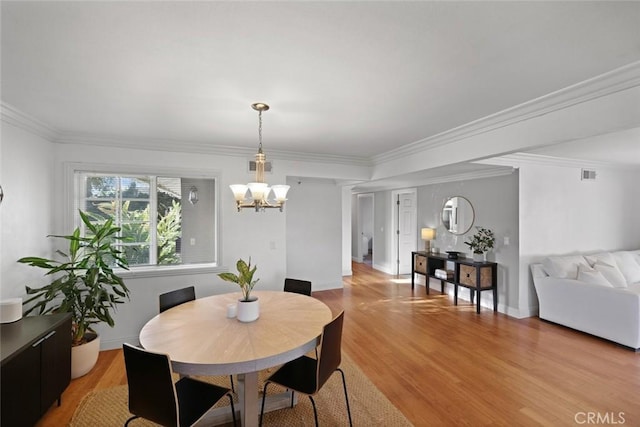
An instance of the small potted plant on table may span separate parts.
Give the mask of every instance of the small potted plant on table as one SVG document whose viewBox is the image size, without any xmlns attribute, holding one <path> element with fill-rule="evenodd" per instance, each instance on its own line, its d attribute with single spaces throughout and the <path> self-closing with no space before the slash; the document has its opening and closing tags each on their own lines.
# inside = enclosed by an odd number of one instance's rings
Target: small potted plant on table
<svg viewBox="0 0 640 427">
<path fill-rule="evenodd" d="M 254 280 L 253 278 L 258 266 L 251 267 L 251 257 L 248 263 L 241 259 L 237 260 L 236 267 L 239 274 L 228 272 L 217 274 L 222 280 L 235 283 L 241 288 L 242 294 L 242 298 L 238 300 L 237 311 L 237 319 L 242 322 L 251 322 L 257 320 L 259 316 L 259 302 L 257 297 L 251 297 L 251 291 L 259 279 Z"/>
<path fill-rule="evenodd" d="M 494 247 L 495 240 L 493 232 L 489 229 L 481 227 L 476 227 L 478 231 L 472 237 L 470 241 L 464 243 L 469 246 L 473 253 L 473 257 L 474 261 L 479 262 L 486 261 L 486 252 Z"/>
</svg>

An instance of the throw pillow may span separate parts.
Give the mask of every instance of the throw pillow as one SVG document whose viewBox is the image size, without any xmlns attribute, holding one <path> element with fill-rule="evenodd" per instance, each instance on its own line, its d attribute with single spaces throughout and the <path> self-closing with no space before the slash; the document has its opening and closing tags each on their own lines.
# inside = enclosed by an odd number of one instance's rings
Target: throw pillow
<svg viewBox="0 0 640 427">
<path fill-rule="evenodd" d="M 592 268 L 597 261 L 607 264 L 612 265 L 616 265 L 616 262 L 611 252 L 603 252 L 584 256 L 587 261 Z"/>
<path fill-rule="evenodd" d="M 640 265 L 636 261 L 635 257 L 631 252 L 625 251 L 621 251 L 612 253 L 618 267 L 624 276 L 627 283 L 628 284 L 640 283 Z"/>
<path fill-rule="evenodd" d="M 578 271 L 578 265 L 582 264 L 583 265 L 588 266 L 587 262 L 583 256 L 573 255 L 575 256 L 566 256 L 548 257 L 543 259 L 542 263 L 545 270 L 549 276 L 558 278 L 577 279 Z"/>
<path fill-rule="evenodd" d="M 580 281 L 591 284 L 604 286 L 607 287 L 613 287 L 600 271 L 591 268 L 583 265 L 578 265 L 578 273 L 577 280 Z"/>
<path fill-rule="evenodd" d="M 613 287 L 620 288 L 626 288 L 627 284 L 626 279 L 617 267 L 605 263 L 597 262 L 594 266 L 595 270 L 600 272 L 604 277 Z"/>
</svg>

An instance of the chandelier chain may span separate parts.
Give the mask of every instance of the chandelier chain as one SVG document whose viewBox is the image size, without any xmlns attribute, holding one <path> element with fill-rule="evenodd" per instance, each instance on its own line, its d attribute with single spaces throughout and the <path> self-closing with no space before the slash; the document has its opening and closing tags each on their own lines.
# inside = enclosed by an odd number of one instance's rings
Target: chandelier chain
<svg viewBox="0 0 640 427">
<path fill-rule="evenodd" d="M 258 127 L 259 135 L 259 143 L 258 152 L 261 153 L 262 153 L 262 112 L 260 109 L 259 114 L 259 129 Z"/>
</svg>

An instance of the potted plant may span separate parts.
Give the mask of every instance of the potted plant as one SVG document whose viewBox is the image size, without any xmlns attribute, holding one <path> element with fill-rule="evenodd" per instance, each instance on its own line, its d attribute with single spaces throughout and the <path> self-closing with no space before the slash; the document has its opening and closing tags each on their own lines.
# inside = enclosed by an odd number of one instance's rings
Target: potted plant
<svg viewBox="0 0 640 427">
<path fill-rule="evenodd" d="M 259 279 L 253 280 L 253 278 L 258 266 L 251 267 L 251 257 L 247 264 L 243 259 L 239 259 L 236 264 L 237 274 L 229 272 L 217 274 L 222 280 L 235 283 L 240 287 L 242 294 L 242 298 L 238 300 L 237 311 L 237 319 L 242 322 L 251 322 L 256 320 L 259 316 L 259 303 L 257 297 L 251 297 L 251 291 Z"/>
<path fill-rule="evenodd" d="M 481 227 L 476 227 L 478 230 L 475 235 L 473 235 L 470 241 L 464 243 L 469 246 L 473 253 L 474 261 L 486 261 L 486 252 L 494 247 L 495 240 L 493 232 L 489 229 Z"/>
<path fill-rule="evenodd" d="M 103 321 L 113 328 L 114 322 L 111 312 L 119 304 L 124 302 L 124 298 L 129 298 L 129 291 L 122 280 L 113 270 L 113 265 L 128 270 L 127 260 L 121 257 L 121 251 L 112 243 L 118 239 L 120 228 L 113 225 L 113 220 L 109 219 L 102 223 L 95 224 L 90 221 L 89 215 L 80 211 L 80 216 L 87 230 L 87 236 L 82 238 L 79 227 L 75 229 L 71 235 L 57 235 L 47 236 L 68 240 L 68 252 L 55 251 L 65 260 L 61 261 L 36 257 L 20 258 L 18 262 L 26 264 L 46 270 L 45 276 L 56 277 L 50 284 L 37 288 L 26 287 L 26 293 L 31 296 L 24 301 L 24 305 L 32 305 L 26 310 L 25 315 L 35 311 L 39 314 L 70 312 L 72 317 L 72 379 L 88 373 L 96 363 L 100 346 L 100 339 L 91 326 Z"/>
</svg>

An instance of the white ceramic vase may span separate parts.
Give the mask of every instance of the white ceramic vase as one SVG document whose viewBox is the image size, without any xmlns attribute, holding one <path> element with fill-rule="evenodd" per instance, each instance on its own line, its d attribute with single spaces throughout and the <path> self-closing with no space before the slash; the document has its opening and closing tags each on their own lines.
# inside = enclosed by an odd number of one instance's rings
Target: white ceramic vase
<svg viewBox="0 0 640 427">
<path fill-rule="evenodd" d="M 95 365 L 97 361 L 100 348 L 100 337 L 99 335 L 94 339 L 84 344 L 76 346 L 72 346 L 71 351 L 71 378 L 74 379 L 82 376 L 88 373 Z"/>
<path fill-rule="evenodd" d="M 473 260 L 476 262 L 484 262 L 486 259 L 486 254 L 484 253 L 475 253 L 474 251 L 473 256 Z"/>
<path fill-rule="evenodd" d="M 259 301 L 257 297 L 253 297 L 248 301 L 242 300 L 238 300 L 237 308 L 237 312 L 236 316 L 238 321 L 243 322 L 253 322 L 259 318 Z"/>
</svg>

